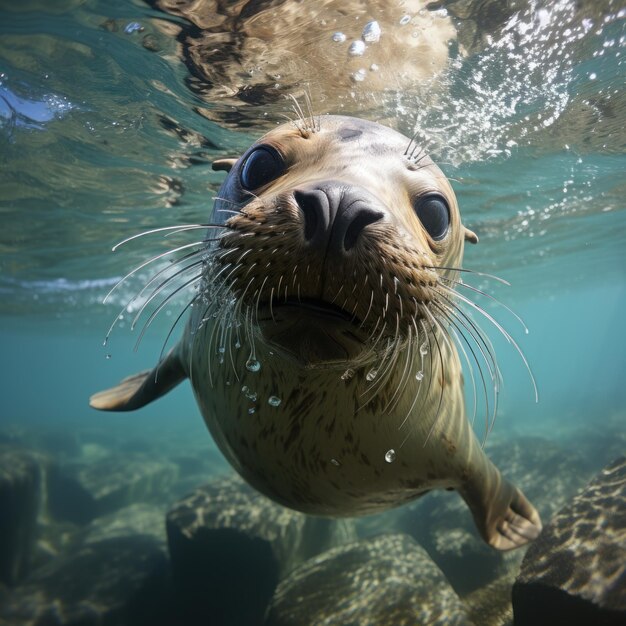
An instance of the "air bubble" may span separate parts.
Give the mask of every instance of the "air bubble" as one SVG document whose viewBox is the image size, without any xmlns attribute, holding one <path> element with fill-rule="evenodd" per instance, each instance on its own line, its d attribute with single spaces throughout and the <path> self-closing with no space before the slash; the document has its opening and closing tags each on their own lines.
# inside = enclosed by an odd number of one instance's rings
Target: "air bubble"
<svg viewBox="0 0 626 626">
<path fill-rule="evenodd" d="M 337 459 L 333 458 L 330 461 L 331 464 L 337 467 L 339 467 L 341 465 L 339 461 Z"/>
<path fill-rule="evenodd" d="M 281 404 L 282 400 L 278 397 L 273 395 L 268 398 L 268 404 L 273 407 L 277 407 Z"/>
<path fill-rule="evenodd" d="M 428 347 L 426 343 L 422 343 L 420 347 L 420 354 L 421 356 L 425 356 L 428 352 Z"/>
<path fill-rule="evenodd" d="M 385 454 L 385 461 L 388 463 L 392 463 L 395 461 L 396 457 L 396 453 L 394 449 L 389 449 Z"/>
<path fill-rule="evenodd" d="M 403 26 L 407 24 L 411 21 L 411 16 L 407 14 L 402 17 L 399 22 Z"/>
<path fill-rule="evenodd" d="M 377 377 L 378 373 L 378 371 L 374 369 L 373 369 L 369 371 L 366 376 L 366 380 L 369 382 L 372 382 Z"/>
<path fill-rule="evenodd" d="M 248 414 L 250 414 L 250 415 L 254 414 L 256 410 L 255 407 L 250 407 L 248 410 Z"/>
<path fill-rule="evenodd" d="M 365 80 L 366 76 L 366 70 L 362 68 L 351 74 L 351 79 L 355 82 L 362 82 Z"/>
<path fill-rule="evenodd" d="M 424 377 L 424 375 L 423 371 L 418 371 L 415 376 L 415 379 L 418 381 L 422 381 Z"/>
<path fill-rule="evenodd" d="M 337 43 L 341 43 L 345 42 L 347 38 L 346 35 L 342 32 L 335 32 L 332 36 L 332 40 Z"/>
<path fill-rule="evenodd" d="M 105 359 L 109 360 L 113 357 L 112 356 L 111 354 L 107 354 L 105 357 Z"/>
<path fill-rule="evenodd" d="M 246 363 L 246 369 L 251 372 L 257 372 L 260 370 L 261 366 L 260 362 L 254 358 L 250 358 Z"/>
</svg>

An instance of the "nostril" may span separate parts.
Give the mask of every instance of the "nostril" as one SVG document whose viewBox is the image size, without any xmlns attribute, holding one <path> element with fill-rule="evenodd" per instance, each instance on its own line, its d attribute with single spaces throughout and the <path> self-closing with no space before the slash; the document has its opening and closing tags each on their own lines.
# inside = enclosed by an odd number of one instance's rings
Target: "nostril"
<svg viewBox="0 0 626 626">
<path fill-rule="evenodd" d="M 383 213 L 382 212 L 367 208 L 361 208 L 351 221 L 346 230 L 344 238 L 344 249 L 349 250 L 355 245 L 361 233 L 365 227 L 377 221 L 383 217 Z"/>
<path fill-rule="evenodd" d="M 313 238 L 320 227 L 324 227 L 324 223 L 328 221 L 329 206 L 327 197 L 323 192 L 318 190 L 310 191 L 300 191 L 296 190 L 294 193 L 295 200 L 302 212 L 304 217 L 304 237 L 308 242 Z"/>
</svg>

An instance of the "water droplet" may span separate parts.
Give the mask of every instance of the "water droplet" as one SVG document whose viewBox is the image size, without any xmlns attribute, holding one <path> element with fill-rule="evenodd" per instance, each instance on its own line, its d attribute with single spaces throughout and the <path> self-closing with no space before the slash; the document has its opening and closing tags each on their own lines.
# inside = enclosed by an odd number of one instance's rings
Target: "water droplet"
<svg viewBox="0 0 626 626">
<path fill-rule="evenodd" d="M 408 24 L 411 20 L 411 16 L 407 14 L 402 17 L 399 22 L 401 24 L 399 25 L 404 25 Z"/>
<path fill-rule="evenodd" d="M 378 373 L 378 371 L 374 369 L 373 369 L 369 371 L 366 376 L 366 380 L 369 382 L 372 382 L 377 377 Z"/>
<path fill-rule="evenodd" d="M 257 372 L 260 370 L 261 366 L 260 362 L 254 358 L 250 358 L 246 363 L 246 369 L 251 372 Z"/>
<path fill-rule="evenodd" d="M 362 38 L 365 42 L 370 43 L 374 43 L 380 41 L 381 31 L 380 24 L 376 21 L 369 21 L 365 26 L 362 32 Z"/>
<path fill-rule="evenodd" d="M 418 381 L 422 381 L 424 377 L 424 375 L 423 371 L 418 371 L 415 376 L 415 379 Z"/>
<path fill-rule="evenodd" d="M 332 40 L 337 43 L 342 43 L 346 41 L 346 35 L 342 32 L 335 32 L 332 36 Z"/>
<path fill-rule="evenodd" d="M 337 459 L 333 458 L 332 457 L 331 461 L 330 461 L 332 465 L 339 467 L 341 465 L 339 461 Z"/>
<path fill-rule="evenodd" d="M 254 414 L 256 410 L 255 407 L 250 407 L 248 410 L 248 414 L 250 414 L 250 415 Z"/>
<path fill-rule="evenodd" d="M 396 453 L 394 449 L 389 449 L 385 454 L 385 460 L 387 463 L 391 463 L 395 461 L 396 457 Z"/>
<path fill-rule="evenodd" d="M 220 346 L 218 349 L 219 353 L 224 354 L 226 350 L 225 346 Z"/>
<path fill-rule="evenodd" d="M 420 347 L 420 355 L 425 356 L 428 352 L 428 347 L 426 343 L 422 343 Z"/>
<path fill-rule="evenodd" d="M 236 350 L 237 349 L 241 348 L 241 344 L 239 340 L 237 340 L 234 345 L 235 345 Z"/>
<path fill-rule="evenodd" d="M 376 72 L 379 70 L 379 66 L 377 64 L 373 63 L 370 66 L 370 71 L 375 72 Z"/>
<path fill-rule="evenodd" d="M 252 401 L 256 401 L 258 396 L 258 394 L 250 389 L 248 386 L 244 385 L 241 389 L 242 393 L 246 396 L 245 397 Z"/>
<path fill-rule="evenodd" d="M 349 368 L 341 375 L 341 380 L 346 381 L 348 381 L 352 379 L 355 373 L 354 370 Z"/>
<path fill-rule="evenodd" d="M 360 40 L 357 40 L 352 42 L 348 50 L 348 54 L 352 56 L 361 56 L 364 54 L 366 47 L 364 42 Z"/>
<path fill-rule="evenodd" d="M 366 70 L 362 68 L 357 71 L 351 74 L 351 79 L 355 82 L 361 82 L 365 80 L 366 76 Z"/>
<path fill-rule="evenodd" d="M 276 396 L 270 396 L 268 399 L 268 404 L 273 407 L 278 407 L 281 403 L 282 402 L 281 398 L 280 398 Z"/>
</svg>

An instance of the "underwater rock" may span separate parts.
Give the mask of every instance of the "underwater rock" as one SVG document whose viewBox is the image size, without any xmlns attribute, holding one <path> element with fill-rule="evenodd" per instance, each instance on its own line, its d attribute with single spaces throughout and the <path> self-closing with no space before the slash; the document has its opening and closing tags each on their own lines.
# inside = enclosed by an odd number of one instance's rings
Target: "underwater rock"
<svg viewBox="0 0 626 626">
<path fill-rule="evenodd" d="M 335 548 L 308 561 L 295 570 L 278 585 L 268 610 L 265 626 L 299 626 L 303 624 L 357 624 L 361 626 L 394 626 L 399 624 L 452 626 L 470 624 L 461 601 L 426 552 L 407 535 L 383 535 Z"/>
<path fill-rule="evenodd" d="M 622 457 L 607 467 L 579 494 L 553 518 L 527 552 L 519 575 L 513 588 L 513 607 L 516 626 L 540 626 L 556 624 L 616 626 L 626 624 L 626 458 Z"/>
<path fill-rule="evenodd" d="M 80 455 L 81 448 L 78 435 L 74 432 L 57 427 L 36 423 L 29 426 L 18 424 L 7 424 L 2 426 L 0 430 L 0 444 L 46 453 L 56 460 L 73 458 Z"/>
<path fill-rule="evenodd" d="M 2 446 L 0 450 L 0 583 L 12 585 L 18 582 L 27 572 L 37 534 L 37 522 L 42 496 L 43 467 L 40 456 L 32 452 Z"/>
<path fill-rule="evenodd" d="M 110 539 L 139 535 L 153 538 L 165 551 L 167 542 L 165 528 L 165 512 L 164 507 L 139 502 L 94 520 L 79 533 L 79 540 L 87 545 Z"/>
<path fill-rule="evenodd" d="M 167 515 L 167 531 L 173 578 L 177 592 L 182 624 L 256 624 L 261 622 L 264 611 L 279 580 L 300 563 L 320 552 L 354 538 L 353 529 L 347 522 L 306 516 L 276 504 L 250 487 L 236 475 L 218 477 L 194 491 L 175 505 Z"/>
<path fill-rule="evenodd" d="M 513 626 L 513 611 L 511 597 L 511 589 L 515 578 L 516 572 L 509 572 L 487 585 L 476 590 L 462 598 L 471 622 L 477 626 Z"/>
<path fill-rule="evenodd" d="M 58 626 L 98 626 L 105 624 L 120 626 L 151 626 L 168 623 L 162 619 L 167 612 L 169 595 L 167 558 L 162 545 L 153 538 L 145 536 L 127 536 L 81 545 L 69 554 L 58 558 L 31 574 L 23 585 L 5 597 L 0 609 L 0 623 L 10 626 L 40 626 L 51 624 Z"/>
<path fill-rule="evenodd" d="M 457 592 L 463 595 L 486 585 L 507 573 L 513 577 L 517 572 L 524 554 L 524 549 L 504 553 L 492 549 L 481 540 L 465 504 L 457 493 L 443 492 L 434 492 L 399 511 L 395 529 L 410 534 L 422 545 L 445 574 Z M 517 485 L 537 508 L 544 523 L 584 484 L 587 474 L 584 463 L 570 451 L 566 451 L 550 441 L 535 437 L 520 437 L 513 440 L 494 440 L 487 447 L 489 456 L 507 478 Z"/>
<path fill-rule="evenodd" d="M 49 511 L 55 518 L 81 524 L 87 523 L 97 516 L 103 515 L 137 502 L 148 502 L 162 500 L 166 492 L 177 479 L 179 471 L 175 464 L 164 459 L 157 459 L 147 455 L 127 453 L 122 455 L 113 455 L 103 458 L 64 466 L 61 471 L 51 475 L 49 483 Z"/>
</svg>

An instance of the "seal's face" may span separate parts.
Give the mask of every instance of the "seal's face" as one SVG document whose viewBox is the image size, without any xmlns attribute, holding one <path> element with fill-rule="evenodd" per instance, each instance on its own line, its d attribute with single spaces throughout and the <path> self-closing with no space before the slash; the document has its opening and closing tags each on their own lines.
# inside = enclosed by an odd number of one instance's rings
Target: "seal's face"
<svg viewBox="0 0 626 626">
<path fill-rule="evenodd" d="M 282 125 L 259 140 L 235 163 L 219 193 L 214 212 L 214 220 L 223 220 L 227 228 L 206 278 L 234 297 L 237 313 L 273 347 L 308 368 L 366 360 L 389 345 L 416 339 L 425 323 L 430 330 L 447 307 L 443 279 L 461 262 L 464 234 L 453 190 L 439 168 L 404 136 L 378 124 L 347 117 L 320 117 L 318 127 L 290 124 Z"/>
</svg>

